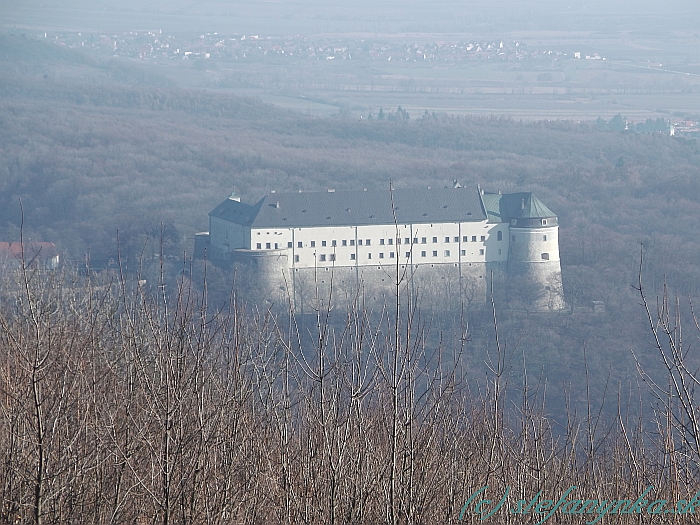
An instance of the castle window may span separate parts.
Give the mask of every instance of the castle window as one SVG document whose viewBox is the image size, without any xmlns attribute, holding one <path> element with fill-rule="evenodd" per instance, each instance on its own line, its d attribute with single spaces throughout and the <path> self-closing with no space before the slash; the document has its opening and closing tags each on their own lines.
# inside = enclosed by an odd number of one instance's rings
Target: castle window
<svg viewBox="0 0 700 525">
<path fill-rule="evenodd" d="M 484 249 L 480 249 L 479 251 L 479 255 L 484 255 Z"/>
<path fill-rule="evenodd" d="M 371 241 L 370 239 L 366 239 L 366 246 L 370 246 L 371 245 Z"/>
<path fill-rule="evenodd" d="M 295 255 L 294 258 L 294 262 L 297 263 L 299 262 L 299 255 Z"/>
<path fill-rule="evenodd" d="M 389 255 L 390 258 L 395 258 L 395 252 L 390 252 Z"/>
<path fill-rule="evenodd" d="M 379 240 L 379 244 L 382 245 L 386 244 L 385 243 L 385 241 L 383 238 Z"/>
<path fill-rule="evenodd" d="M 324 239 L 322 242 L 322 247 L 326 247 L 327 245 L 327 243 Z"/>
<path fill-rule="evenodd" d="M 462 242 L 468 242 L 468 235 L 467 237 L 466 235 L 462 237 Z"/>
<path fill-rule="evenodd" d="M 337 242 L 336 240 L 332 240 L 332 247 L 336 247 L 337 246 Z"/>
<path fill-rule="evenodd" d="M 438 251 L 436 250 L 435 249 L 432 253 L 433 258 L 434 257 L 437 257 L 438 255 Z"/>
<path fill-rule="evenodd" d="M 342 246 L 347 246 L 347 240 L 342 240 Z"/>
<path fill-rule="evenodd" d="M 357 259 L 356 258 L 356 254 L 355 253 L 351 253 L 350 255 L 350 259 L 353 260 Z"/>
<path fill-rule="evenodd" d="M 267 242 L 269 243 L 266 243 L 265 247 L 267 248 L 265 249 L 270 249 L 271 247 L 271 243 Z"/>
<path fill-rule="evenodd" d="M 427 253 L 426 251 L 421 251 L 421 257 L 426 257 Z"/>
<path fill-rule="evenodd" d="M 450 242 L 450 238 L 451 237 L 447 236 L 445 238 L 445 243 L 449 243 Z"/>
<path fill-rule="evenodd" d="M 355 240 L 351 239 L 350 242 L 350 246 L 355 246 Z"/>
<path fill-rule="evenodd" d="M 445 250 L 444 252 L 444 256 L 446 257 L 450 257 L 450 250 Z"/>
<path fill-rule="evenodd" d="M 393 245 L 393 239 L 391 238 L 388 239 L 388 244 L 391 245 Z"/>
<path fill-rule="evenodd" d="M 404 240 L 404 244 L 410 244 L 410 238 L 405 238 Z"/>
<path fill-rule="evenodd" d="M 298 241 L 297 243 L 297 247 L 299 248 L 303 248 L 303 243 L 302 241 Z"/>
<path fill-rule="evenodd" d="M 311 241 L 310 242 L 310 247 L 312 247 L 312 248 L 316 246 L 316 242 L 313 240 Z"/>
<path fill-rule="evenodd" d="M 294 247 L 293 246 L 293 244 L 291 241 L 287 243 L 287 247 L 290 248 Z"/>
<path fill-rule="evenodd" d="M 405 252 L 405 256 L 406 258 L 410 258 L 411 254 L 411 252 Z"/>
<path fill-rule="evenodd" d="M 363 241 L 362 239 L 358 239 L 358 245 L 361 246 L 363 245 Z"/>
<path fill-rule="evenodd" d="M 542 237 L 542 241 L 547 241 L 547 235 L 543 235 Z"/>
<path fill-rule="evenodd" d="M 544 260 L 550 260 L 549 253 L 542 253 L 541 255 L 541 259 Z"/>
<path fill-rule="evenodd" d="M 502 241 L 503 237 L 503 233 L 502 231 L 498 231 L 497 234 L 497 241 Z"/>
<path fill-rule="evenodd" d="M 414 238 L 413 240 L 413 244 L 418 244 L 418 238 Z"/>
<path fill-rule="evenodd" d="M 319 259 L 321 262 L 325 262 L 326 260 L 326 256 L 325 254 L 321 254 L 319 257 Z"/>
<path fill-rule="evenodd" d="M 422 237 L 421 240 L 421 244 L 425 244 L 427 243 L 427 239 L 426 237 Z"/>
<path fill-rule="evenodd" d="M 461 254 L 462 256 L 466 256 L 466 250 L 461 250 Z"/>
<path fill-rule="evenodd" d="M 368 259 L 371 259 L 372 258 L 372 254 L 370 253 L 368 253 Z"/>
<path fill-rule="evenodd" d="M 433 243 L 437 243 L 438 242 L 438 238 L 437 237 L 433 237 L 432 240 Z"/>
<path fill-rule="evenodd" d="M 480 235 L 480 240 L 481 242 L 485 242 L 486 238 L 486 237 L 482 235 L 481 237 Z"/>
<path fill-rule="evenodd" d="M 475 236 L 472 236 L 471 240 L 472 242 L 476 242 L 477 240 L 477 236 L 473 235 Z"/>
<path fill-rule="evenodd" d="M 542 224 L 543 226 L 547 225 L 547 219 L 542 219 Z"/>
<path fill-rule="evenodd" d="M 261 243 L 257 243 L 256 245 L 256 249 L 260 250 L 262 246 Z"/>
<path fill-rule="evenodd" d="M 336 259 L 336 254 L 330 254 L 330 261 L 335 261 Z"/>
<path fill-rule="evenodd" d="M 379 258 L 382 259 L 384 258 L 384 253 L 382 252 L 379 253 Z"/>
<path fill-rule="evenodd" d="M 457 243 L 459 242 L 459 237 L 457 236 L 454 237 L 454 242 Z"/>
</svg>

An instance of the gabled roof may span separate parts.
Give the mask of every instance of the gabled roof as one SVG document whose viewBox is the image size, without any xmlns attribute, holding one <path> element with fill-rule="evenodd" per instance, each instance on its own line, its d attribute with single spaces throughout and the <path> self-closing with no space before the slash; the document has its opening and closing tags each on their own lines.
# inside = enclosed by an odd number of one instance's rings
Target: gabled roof
<svg viewBox="0 0 700 525">
<path fill-rule="evenodd" d="M 18 242 L 0 242 L 0 258 L 13 258 L 18 260 L 22 258 L 23 254 L 27 261 L 38 258 L 42 260 L 58 256 L 58 251 L 54 243 L 48 242 L 34 242 L 33 241 L 24 243 Z"/>
<path fill-rule="evenodd" d="M 490 193 L 486 193 L 482 196 L 485 208 L 488 214 L 489 222 L 509 222 L 513 219 L 540 219 L 557 217 L 556 215 L 534 195 L 530 191 L 510 194 Z"/>
<path fill-rule="evenodd" d="M 486 219 L 478 188 L 443 188 L 439 189 L 405 189 L 389 191 L 350 191 L 294 193 L 270 193 L 253 206 L 229 198 L 211 212 L 210 216 L 255 228 L 295 227 L 348 226 L 394 223 L 394 213 L 398 224 L 481 221 Z"/>
</svg>

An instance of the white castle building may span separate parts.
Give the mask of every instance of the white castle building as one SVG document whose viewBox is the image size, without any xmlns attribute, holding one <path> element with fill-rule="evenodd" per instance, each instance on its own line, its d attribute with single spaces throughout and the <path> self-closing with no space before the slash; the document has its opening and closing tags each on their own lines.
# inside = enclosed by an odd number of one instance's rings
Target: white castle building
<svg viewBox="0 0 700 525">
<path fill-rule="evenodd" d="M 428 305 L 435 306 L 449 302 L 483 302 L 487 296 L 487 280 L 495 274 L 509 278 L 518 277 L 530 290 L 530 307 L 539 310 L 561 310 L 564 306 L 559 255 L 557 216 L 531 193 L 500 194 L 464 188 L 455 183 L 455 188 L 431 189 L 404 189 L 381 192 L 369 191 L 270 193 L 254 204 L 245 204 L 234 193 L 210 213 L 210 230 L 196 235 L 195 257 L 206 257 L 218 264 L 236 266 L 254 291 L 272 301 L 283 301 L 285 296 L 299 307 L 319 296 L 352 297 L 360 290 L 376 299 L 391 290 L 399 279 Z"/>
</svg>

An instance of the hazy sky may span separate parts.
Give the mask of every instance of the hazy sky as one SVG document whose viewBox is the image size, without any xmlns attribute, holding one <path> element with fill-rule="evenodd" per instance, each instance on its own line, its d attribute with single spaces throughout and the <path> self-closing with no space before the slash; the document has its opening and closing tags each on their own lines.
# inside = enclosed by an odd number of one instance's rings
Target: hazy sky
<svg viewBox="0 0 700 525">
<path fill-rule="evenodd" d="M 186 0 L 6 0 L 0 3 L 0 25 L 10 29 L 122 31 L 148 29 L 163 29 L 169 31 L 209 31 L 272 34 L 361 33 L 465 33 L 492 34 L 522 31 L 635 31 L 652 32 L 678 30 L 700 31 L 700 0 L 589 0 L 584 2 L 572 0 L 502 0 L 495 2 L 464 0 L 401 1 L 395 0 L 244 0 L 240 1 L 208 0 L 196 1 Z"/>
</svg>

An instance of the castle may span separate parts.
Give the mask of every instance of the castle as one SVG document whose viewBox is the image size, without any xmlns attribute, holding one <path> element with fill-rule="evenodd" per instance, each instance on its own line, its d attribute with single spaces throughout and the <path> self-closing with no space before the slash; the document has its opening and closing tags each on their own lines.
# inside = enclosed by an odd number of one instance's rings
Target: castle
<svg viewBox="0 0 700 525">
<path fill-rule="evenodd" d="M 195 258 L 207 258 L 220 265 L 233 266 L 253 293 L 272 302 L 290 301 L 299 309 L 321 296 L 337 300 L 354 296 L 358 289 L 377 300 L 385 297 L 400 281 L 426 306 L 437 307 L 450 303 L 482 303 L 486 300 L 489 279 L 493 276 L 527 289 L 525 302 L 531 310 L 554 311 L 565 308 L 559 256 L 557 216 L 532 193 L 500 194 L 462 187 L 455 181 L 454 187 L 438 189 L 396 189 L 383 192 L 369 191 L 270 193 L 254 204 L 246 204 L 234 193 L 210 212 L 210 231 L 195 235 Z"/>
</svg>

